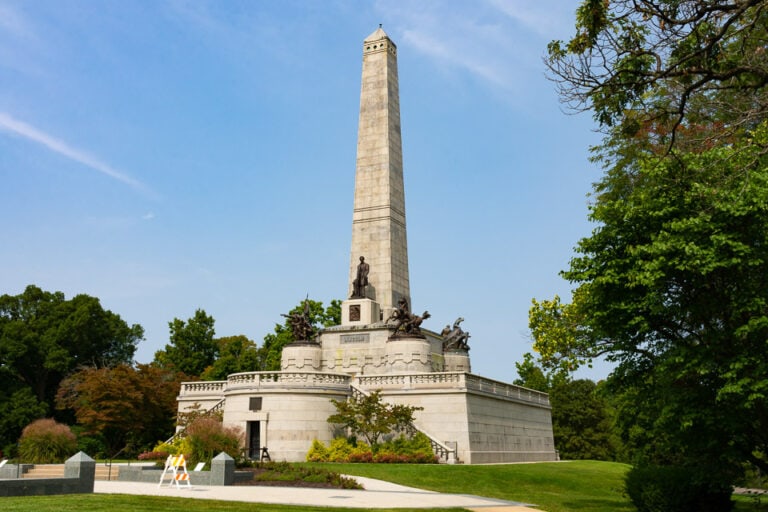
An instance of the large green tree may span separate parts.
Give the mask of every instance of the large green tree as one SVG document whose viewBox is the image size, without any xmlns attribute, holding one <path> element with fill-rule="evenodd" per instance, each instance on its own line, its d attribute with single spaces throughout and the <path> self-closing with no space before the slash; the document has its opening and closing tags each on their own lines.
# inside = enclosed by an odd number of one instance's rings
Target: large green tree
<svg viewBox="0 0 768 512">
<path fill-rule="evenodd" d="M 229 374 L 242 372 L 257 371 L 261 368 L 261 360 L 258 348 L 255 343 L 244 335 L 233 336 L 218 338 L 215 341 L 218 347 L 217 350 L 218 356 L 213 363 L 202 373 L 201 378 L 204 380 L 225 380 Z"/>
<path fill-rule="evenodd" d="M 162 367 L 183 373 L 189 377 L 200 377 L 209 366 L 213 365 L 218 355 L 219 346 L 215 339 L 214 318 L 201 309 L 197 309 L 194 316 L 186 321 L 175 318 L 169 323 L 170 335 L 170 343 L 165 345 L 165 349 L 155 352 L 155 362 Z"/>
<path fill-rule="evenodd" d="M 0 447 L 17 441 L 22 428 L 33 419 L 54 411 L 54 398 L 61 380 L 80 367 L 104 368 L 122 364 L 131 364 L 138 342 L 143 339 L 143 328 L 138 325 L 129 326 L 116 313 L 103 309 L 97 298 L 82 294 L 67 300 L 62 292 L 47 292 L 31 284 L 20 295 L 0 295 L 0 413 Z"/>
<path fill-rule="evenodd" d="M 569 40 L 550 43 L 548 65 L 564 99 L 577 109 L 590 110 L 606 134 L 602 143 L 594 149 L 594 159 L 604 167 L 604 175 L 595 185 L 589 218 L 597 224 L 591 235 L 581 240 L 564 278 L 577 285 L 570 305 L 548 300 L 534 304 L 531 314 L 536 349 L 552 364 L 576 364 L 602 353 L 618 365 L 608 383 L 616 390 L 636 397 L 637 422 L 626 425 L 628 430 L 641 425 L 648 442 L 644 455 L 645 461 L 685 466 L 730 480 L 745 460 L 768 471 L 768 379 L 768 98 L 768 82 L 768 0 L 617 0 L 584 0 L 577 12 L 577 34 Z M 564 334 L 547 336 L 551 328 Z"/>
<path fill-rule="evenodd" d="M 286 318 L 282 324 L 276 324 L 272 333 L 268 333 L 264 338 L 260 353 L 261 371 L 273 371 L 280 370 L 282 349 L 295 340 L 290 325 L 290 319 Z M 317 329 L 341 324 L 341 300 L 333 299 L 328 307 L 324 308 L 322 302 L 306 299 L 289 311 L 288 318 L 293 314 L 301 314 L 305 309 L 305 301 L 309 306 L 309 322 Z"/>
<path fill-rule="evenodd" d="M 537 364 L 532 354 L 526 353 L 522 362 L 515 363 L 519 378 L 514 380 L 515 384 L 548 393 L 552 411 L 552 423 L 555 446 L 562 459 L 582 459 L 615 460 L 619 453 L 620 442 L 614 428 L 615 409 L 600 388 L 604 387 L 586 379 L 574 379 L 560 367 L 547 372 Z"/>
</svg>

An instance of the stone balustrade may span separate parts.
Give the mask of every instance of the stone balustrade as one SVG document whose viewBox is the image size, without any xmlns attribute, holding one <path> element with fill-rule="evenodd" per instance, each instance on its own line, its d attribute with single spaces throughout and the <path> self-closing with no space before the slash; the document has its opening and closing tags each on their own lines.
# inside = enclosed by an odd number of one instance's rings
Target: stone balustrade
<svg viewBox="0 0 768 512">
<path fill-rule="evenodd" d="M 182 382 L 179 395 L 183 397 L 197 395 L 221 395 L 225 389 L 226 381 L 198 381 L 194 382 Z"/>
<path fill-rule="evenodd" d="M 360 375 L 354 378 L 361 388 L 369 390 L 377 389 L 388 390 L 403 389 L 414 390 L 455 388 L 478 392 L 504 398 L 546 406 L 550 406 L 548 394 L 463 372 L 435 372 L 429 373 L 366 375 Z M 245 388 L 255 389 L 305 386 L 341 389 L 349 386 L 353 379 L 350 375 L 338 373 L 316 372 L 248 372 L 231 374 L 226 381 L 207 381 L 182 383 L 179 397 L 190 398 L 208 396 L 223 396 L 226 391 Z"/>
<path fill-rule="evenodd" d="M 519 386 L 509 384 L 462 372 L 438 372 L 430 373 L 356 376 L 359 387 L 368 390 L 380 389 L 384 391 L 389 390 L 422 390 L 438 388 L 442 389 L 451 388 L 473 391 L 523 402 L 546 406 L 550 406 L 548 394 Z"/>
</svg>

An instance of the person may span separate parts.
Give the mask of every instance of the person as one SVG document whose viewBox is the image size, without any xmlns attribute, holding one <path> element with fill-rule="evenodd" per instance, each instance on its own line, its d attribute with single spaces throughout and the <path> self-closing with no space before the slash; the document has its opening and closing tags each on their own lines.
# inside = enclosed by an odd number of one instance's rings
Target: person
<svg viewBox="0 0 768 512">
<path fill-rule="evenodd" d="M 365 298 L 365 289 L 368 284 L 368 275 L 370 267 L 368 263 L 365 263 L 365 258 L 360 255 L 360 262 L 357 268 L 357 274 L 356 278 L 353 282 L 353 293 L 351 298 Z"/>
</svg>

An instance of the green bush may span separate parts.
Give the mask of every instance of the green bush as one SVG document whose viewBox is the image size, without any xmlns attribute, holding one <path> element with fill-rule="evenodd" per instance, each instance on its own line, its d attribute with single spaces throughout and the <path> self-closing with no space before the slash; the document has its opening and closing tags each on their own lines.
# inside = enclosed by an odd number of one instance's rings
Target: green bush
<svg viewBox="0 0 768 512">
<path fill-rule="evenodd" d="M 316 439 L 314 439 L 311 447 L 307 455 L 306 460 L 309 462 L 329 462 L 329 450 L 323 443 Z"/>
<path fill-rule="evenodd" d="M 379 450 L 374 454 L 369 444 L 341 437 L 334 439 L 328 447 L 318 440 L 314 440 L 312 446 L 307 455 L 308 462 L 376 463 L 437 463 L 437 458 L 433 453 L 429 439 L 422 434 L 418 433 L 411 438 L 402 436 L 379 445 Z"/>
<path fill-rule="evenodd" d="M 24 428 L 19 443 L 19 456 L 22 462 L 45 464 L 63 462 L 77 452 L 77 439 L 68 426 L 58 423 L 52 419 L 40 419 L 33 422 Z"/>
<path fill-rule="evenodd" d="M 716 472 L 710 473 L 692 468 L 665 466 L 643 466 L 633 468 L 628 472 L 625 482 L 627 494 L 639 512 L 728 512 L 734 507 L 731 498 L 732 490 L 730 486 L 716 481 Z"/>
</svg>

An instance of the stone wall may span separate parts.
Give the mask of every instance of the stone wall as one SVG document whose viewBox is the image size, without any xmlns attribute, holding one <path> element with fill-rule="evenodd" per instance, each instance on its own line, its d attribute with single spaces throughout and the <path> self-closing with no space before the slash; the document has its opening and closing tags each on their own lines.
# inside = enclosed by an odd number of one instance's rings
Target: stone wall
<svg viewBox="0 0 768 512">
<path fill-rule="evenodd" d="M 80 452 L 65 462 L 65 478 L 46 478 L 42 479 L 24 478 L 16 478 L 4 480 L 0 480 L 0 496 L 24 496 L 92 493 L 94 488 L 95 470 L 95 461 L 82 452 Z M 6 465 L 2 476 L 6 477 L 14 473 L 21 474 L 19 467 Z"/>
</svg>

